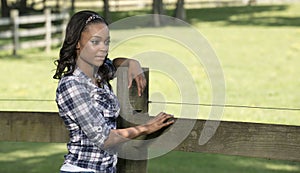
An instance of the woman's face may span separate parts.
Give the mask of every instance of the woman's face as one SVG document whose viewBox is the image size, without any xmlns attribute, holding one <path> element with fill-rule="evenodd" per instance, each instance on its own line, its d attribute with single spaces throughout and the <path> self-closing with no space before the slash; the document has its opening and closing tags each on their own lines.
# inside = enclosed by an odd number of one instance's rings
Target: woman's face
<svg viewBox="0 0 300 173">
<path fill-rule="evenodd" d="M 102 65 L 104 61 L 107 54 L 108 54 L 110 38 L 109 34 L 109 30 L 106 24 L 102 23 L 94 23 L 96 24 L 91 24 L 87 26 L 85 30 L 81 33 L 81 37 L 77 45 L 77 65 L 81 64 L 82 65 L 96 66 L 98 67 Z"/>
</svg>

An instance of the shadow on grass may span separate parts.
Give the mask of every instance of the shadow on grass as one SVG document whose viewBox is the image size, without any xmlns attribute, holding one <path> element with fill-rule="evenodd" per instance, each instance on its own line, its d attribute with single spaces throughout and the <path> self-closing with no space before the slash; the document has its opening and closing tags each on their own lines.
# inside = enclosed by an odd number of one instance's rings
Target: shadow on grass
<svg viewBox="0 0 300 173">
<path fill-rule="evenodd" d="M 300 26 L 300 19 L 299 21 L 300 14 L 298 13 L 293 14 L 293 16 L 286 17 L 284 14 L 279 14 L 289 11 L 290 5 L 269 5 L 267 6 L 249 6 L 227 7 L 215 8 L 193 9 L 187 10 L 188 22 L 192 23 L 211 22 L 221 22 L 225 25 L 252 26 L 270 26 L 270 27 L 274 26 L 278 27 L 279 26 L 293 26 L 297 27 Z"/>
<path fill-rule="evenodd" d="M 63 162 L 63 157 L 66 152 L 61 146 L 65 144 L 41 143 L 32 143 L 4 142 L 0 142 L 0 172 L 4 172 L 17 173 L 21 172 L 24 173 L 39 173 L 41 172 L 46 173 L 50 173 L 59 172 L 60 167 Z"/>
<path fill-rule="evenodd" d="M 222 25 L 251 26 L 277 26 L 296 26 L 294 27 L 300 26 L 300 19 L 299 21 L 300 14 L 293 10 L 295 9 L 290 10 L 291 4 L 284 5 L 268 5 L 246 6 L 222 7 L 208 8 L 186 9 L 187 17 L 187 22 L 193 24 L 204 22 L 222 22 Z M 112 20 L 115 22 L 121 19 L 132 16 L 146 14 L 150 14 L 152 10 L 137 10 L 135 11 L 111 12 Z M 172 16 L 174 12 L 172 8 L 171 10 L 166 10 L 166 15 Z M 289 13 L 288 17 L 285 15 Z M 292 16 L 289 14 L 293 14 Z"/>
<path fill-rule="evenodd" d="M 204 173 L 208 172 L 217 173 L 264 173 L 295 173 L 300 171 L 300 163 L 284 161 L 271 160 L 252 158 L 243 157 L 235 156 L 228 156 L 216 154 L 194 153 L 181 152 L 177 151 L 172 151 L 166 155 L 161 157 L 150 160 L 148 166 L 148 173 L 155 173 L 157 172 L 161 173 L 184 172 L 191 172 Z"/>
<path fill-rule="evenodd" d="M 194 153 L 173 151 L 163 156 L 148 161 L 148 173 L 168 173 L 181 172 L 204 173 L 208 172 L 225 173 L 262 173 L 260 172 L 269 173 L 293 173 L 300 172 L 300 163 L 296 162 L 283 161 L 260 159 L 235 156 L 228 156 L 216 154 Z M 65 144 L 46 143 L 8 142 L 0 142 L 0 172 L 20 173 L 18 172 L 27 173 L 41 173 L 39 172 L 48 173 L 59 172 L 59 168 L 63 162 L 63 157 L 66 153 Z"/>
<path fill-rule="evenodd" d="M 205 23 L 214 26 L 257 26 L 278 27 L 285 26 L 296 27 L 300 27 L 300 13 L 298 12 L 300 9 L 300 5 L 296 4 L 287 4 L 285 5 L 268 5 L 246 6 L 224 7 L 207 8 L 189 9 L 186 10 L 187 16 L 187 22 L 191 24 L 198 24 Z M 151 10 L 144 9 L 146 10 L 123 11 L 115 12 L 111 12 L 111 17 L 113 22 L 117 22 L 118 20 L 123 19 L 127 17 L 146 14 L 150 14 Z M 7 53 L 0 53 L 0 59 L 19 59 L 25 57 L 20 53 L 19 55 L 15 56 L 12 55 L 12 51 L 7 51 Z M 130 29 L 137 28 L 135 20 L 132 25 L 128 24 L 122 28 L 118 29 Z M 166 15 L 173 16 L 174 9 L 166 10 Z M 143 21 L 147 24 L 152 25 L 153 21 Z M 39 52 L 44 52 L 44 48 L 38 48 Z M 53 48 L 61 47 L 57 45 Z M 291 9 L 292 5 L 296 8 Z M 99 11 L 100 15 L 103 12 Z"/>
</svg>

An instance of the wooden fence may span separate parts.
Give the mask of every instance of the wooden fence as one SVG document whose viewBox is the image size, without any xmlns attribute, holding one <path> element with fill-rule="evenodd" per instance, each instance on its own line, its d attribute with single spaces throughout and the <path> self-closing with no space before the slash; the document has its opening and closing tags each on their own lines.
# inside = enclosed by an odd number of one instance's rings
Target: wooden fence
<svg viewBox="0 0 300 173">
<path fill-rule="evenodd" d="M 32 4 L 27 4 L 30 6 L 35 9 L 42 9 L 46 7 L 49 7 L 54 9 L 69 8 L 79 9 L 94 9 L 99 12 L 99 9 L 103 9 L 103 1 L 101 0 L 75 0 L 73 4 L 72 5 L 72 1 L 67 2 L 63 0 L 49 0 L 45 1 L 41 0 L 37 1 L 37 0 Z M 139 10 L 152 7 L 153 0 L 109 0 L 109 5 L 110 11 L 122 11 L 135 10 Z M 185 7 L 188 8 L 208 7 L 227 6 L 242 5 L 246 5 L 243 0 L 185 0 Z M 164 1 L 164 6 L 167 8 L 174 8 L 177 2 L 177 0 L 167 0 L 169 1 Z"/>
<path fill-rule="evenodd" d="M 11 10 L 10 18 L 0 18 L 0 28 L 2 28 L 0 31 L 0 39 L 3 39 L 0 43 L 0 50 L 12 50 L 13 55 L 17 55 L 17 51 L 20 49 L 39 47 L 45 47 L 45 51 L 50 51 L 52 45 L 61 43 L 68 18 L 69 18 L 69 13 L 65 12 L 58 14 L 51 14 L 50 9 L 45 9 L 44 14 L 38 15 L 19 16 L 19 12 L 16 10 Z M 55 34 L 59 34 L 59 36 L 54 37 Z M 54 24 L 58 22 L 60 24 Z"/>
<path fill-rule="evenodd" d="M 175 149 L 180 151 L 191 152 L 215 153 L 222 154 L 262 158 L 295 161 L 300 162 L 300 126 L 279 125 L 241 122 L 218 121 L 208 121 L 212 123 L 220 123 L 214 135 L 203 145 L 199 145 L 199 139 L 205 123 L 209 120 L 203 120 L 179 119 L 186 122 L 195 121 L 195 125 L 187 136 Z M 68 142 L 68 133 L 65 128 L 64 125 L 57 112 L 22 112 L 2 111 L 0 114 L 0 141 L 31 142 Z M 130 119 L 130 115 L 134 112 L 148 112 L 148 87 L 142 97 L 138 97 L 135 86 L 128 91 L 127 84 L 127 74 L 126 69 L 118 70 L 117 79 L 117 93 L 121 106 L 121 117 Z M 147 172 L 147 160 L 140 160 L 142 161 L 120 159 L 118 165 L 118 172 L 123 173 L 138 173 Z M 130 123 L 120 120 L 118 124 L 122 127 L 127 127 Z M 177 126 L 176 128 L 184 129 L 184 127 Z M 149 73 L 145 73 L 148 79 Z M 172 131 L 167 132 L 172 134 Z"/>
</svg>

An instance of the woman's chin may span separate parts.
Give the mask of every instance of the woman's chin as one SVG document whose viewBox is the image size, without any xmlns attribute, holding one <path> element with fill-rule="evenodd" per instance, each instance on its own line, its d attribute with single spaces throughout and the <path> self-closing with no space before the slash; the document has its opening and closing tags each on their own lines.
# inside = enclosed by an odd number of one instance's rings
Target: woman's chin
<svg viewBox="0 0 300 173">
<path fill-rule="evenodd" d="M 95 59 L 95 66 L 99 66 L 99 67 L 103 65 L 105 58 L 99 58 L 101 57 Z"/>
</svg>

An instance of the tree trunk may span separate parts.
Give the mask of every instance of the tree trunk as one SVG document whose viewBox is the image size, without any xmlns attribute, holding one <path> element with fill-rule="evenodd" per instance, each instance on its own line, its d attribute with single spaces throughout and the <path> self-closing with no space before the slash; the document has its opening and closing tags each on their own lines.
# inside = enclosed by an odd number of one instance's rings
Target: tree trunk
<svg viewBox="0 0 300 173">
<path fill-rule="evenodd" d="M 163 2 L 162 0 L 153 0 L 153 7 L 152 5 L 153 9 L 153 14 L 163 14 L 164 13 Z"/>
<path fill-rule="evenodd" d="M 163 15 L 164 14 L 163 1 L 161 0 L 153 0 L 152 8 L 152 12 L 154 15 L 154 26 L 161 26 L 162 22 L 163 23 L 162 19 L 160 15 Z"/>
<path fill-rule="evenodd" d="M 26 13 L 27 11 L 27 0 L 20 0 L 20 6 L 19 7 L 20 15 Z"/>
<path fill-rule="evenodd" d="M 1 17 L 9 17 L 9 8 L 7 4 L 7 0 L 1 0 Z"/>
<path fill-rule="evenodd" d="M 59 0 L 56 0 L 56 7 L 55 5 L 56 10 L 54 11 L 60 11 L 60 7 Z"/>
<path fill-rule="evenodd" d="M 186 20 L 186 12 L 184 6 L 184 0 L 177 0 L 176 7 L 174 14 L 174 17 L 182 20 Z"/>
<path fill-rule="evenodd" d="M 109 0 L 103 0 L 103 5 L 104 3 L 103 10 L 103 16 L 109 24 L 110 22 L 111 24 L 111 17 L 109 11 Z"/>
<path fill-rule="evenodd" d="M 46 8 L 46 0 L 41 1 L 43 2 L 43 4 L 42 2 L 43 6 L 42 10 L 44 11 Z"/>
<path fill-rule="evenodd" d="M 74 13 L 75 9 L 75 0 L 71 0 L 71 10 L 70 8 L 72 15 Z"/>
</svg>

